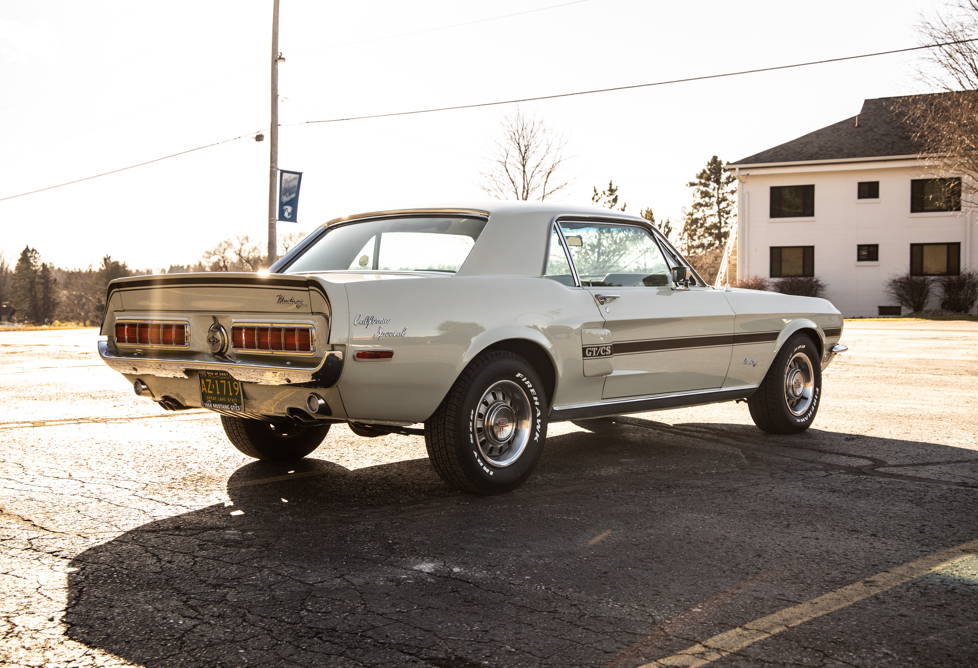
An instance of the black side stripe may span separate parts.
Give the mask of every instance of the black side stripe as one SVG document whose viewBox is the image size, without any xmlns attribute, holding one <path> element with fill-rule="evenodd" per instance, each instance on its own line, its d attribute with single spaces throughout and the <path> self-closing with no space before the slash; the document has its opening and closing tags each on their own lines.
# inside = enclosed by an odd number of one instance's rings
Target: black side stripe
<svg viewBox="0 0 978 668">
<path fill-rule="evenodd" d="M 614 343 L 610 346 L 584 346 L 584 358 L 591 359 L 619 355 L 672 350 L 702 348 L 774 341 L 778 338 L 780 332 L 758 332 L 760 333 L 730 334 L 711 336 L 692 337 L 631 341 Z"/>
</svg>

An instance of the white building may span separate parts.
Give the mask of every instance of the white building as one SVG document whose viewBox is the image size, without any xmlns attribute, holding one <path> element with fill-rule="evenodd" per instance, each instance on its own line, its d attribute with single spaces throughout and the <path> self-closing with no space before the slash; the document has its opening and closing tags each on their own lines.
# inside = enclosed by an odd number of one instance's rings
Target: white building
<svg viewBox="0 0 978 668">
<path fill-rule="evenodd" d="M 919 147 L 893 107 L 901 98 L 866 99 L 858 115 L 730 164 L 738 180 L 738 277 L 816 276 L 827 285 L 825 294 L 844 314 L 865 316 L 891 313 L 897 302 L 886 292 L 886 283 L 891 277 L 908 274 L 940 276 L 978 269 L 975 208 L 961 202 L 961 177 L 937 172 L 936 165 L 919 156 Z M 930 307 L 937 308 L 939 290 L 933 289 Z"/>
</svg>

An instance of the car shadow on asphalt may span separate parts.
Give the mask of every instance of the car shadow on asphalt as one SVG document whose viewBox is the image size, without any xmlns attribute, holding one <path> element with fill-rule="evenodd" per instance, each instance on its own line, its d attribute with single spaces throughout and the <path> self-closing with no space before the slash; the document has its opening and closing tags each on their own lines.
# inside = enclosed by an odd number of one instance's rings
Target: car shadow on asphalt
<svg viewBox="0 0 978 668">
<path fill-rule="evenodd" d="M 81 553 L 71 561 L 66 627 L 69 638 L 146 666 L 280 664 L 479 666 L 483 665 L 633 665 L 675 652 L 702 638 L 776 609 L 787 600 L 803 600 L 926 552 L 973 538 L 974 486 L 936 484 L 934 495 L 921 496 L 917 488 L 930 482 L 874 474 L 891 458 L 925 456 L 920 461 L 978 459 L 974 452 L 937 445 L 812 430 L 795 438 L 769 437 L 742 425 L 660 423 L 633 417 L 550 438 L 539 470 L 524 488 L 496 497 L 470 497 L 443 486 L 424 458 L 352 470 L 318 457 L 288 467 L 258 462 L 242 466 L 226 482 L 230 501 L 146 524 Z M 887 633 L 912 637 L 913 630 L 894 628 Z"/>
</svg>

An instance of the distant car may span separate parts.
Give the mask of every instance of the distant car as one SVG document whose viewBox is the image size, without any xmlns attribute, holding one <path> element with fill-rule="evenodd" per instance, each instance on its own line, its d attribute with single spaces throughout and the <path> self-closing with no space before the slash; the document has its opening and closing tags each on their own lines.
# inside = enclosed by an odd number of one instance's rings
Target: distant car
<svg viewBox="0 0 978 668">
<path fill-rule="evenodd" d="M 104 361 L 132 381 L 136 392 L 174 410 L 200 406 L 219 412 L 229 440 L 243 453 L 264 460 L 290 460 L 308 455 L 323 441 L 332 423 L 344 422 L 362 436 L 423 432 L 431 462 L 444 480 L 468 492 L 493 493 L 513 489 L 528 477 L 541 454 L 549 421 L 593 419 L 664 408 L 746 399 L 754 422 L 766 432 L 801 432 L 813 422 L 821 397 L 821 373 L 841 347 L 842 316 L 827 300 L 709 286 L 661 233 L 643 219 L 603 209 L 500 203 L 483 207 L 415 209 L 364 214 L 327 222 L 263 274 L 204 273 L 122 278 L 111 282 L 99 350 Z"/>
</svg>

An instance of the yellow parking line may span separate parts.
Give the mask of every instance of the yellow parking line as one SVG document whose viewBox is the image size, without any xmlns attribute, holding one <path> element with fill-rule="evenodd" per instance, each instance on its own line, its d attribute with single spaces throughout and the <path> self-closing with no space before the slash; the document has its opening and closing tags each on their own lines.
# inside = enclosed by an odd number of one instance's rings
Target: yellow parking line
<svg viewBox="0 0 978 668">
<path fill-rule="evenodd" d="M 705 665 L 741 650 L 753 644 L 811 620 L 836 611 L 931 573 L 945 568 L 978 552 L 978 540 L 974 540 L 893 568 L 821 596 L 761 618 L 715 636 L 675 654 L 646 664 L 639 668 L 660 668 L 668 666 L 696 667 Z"/>
</svg>

